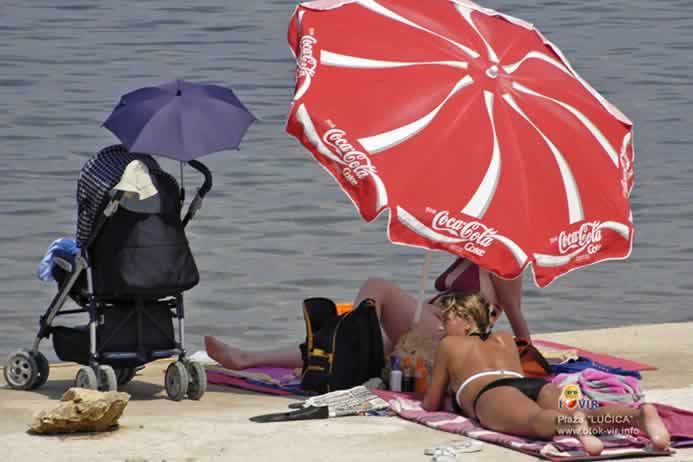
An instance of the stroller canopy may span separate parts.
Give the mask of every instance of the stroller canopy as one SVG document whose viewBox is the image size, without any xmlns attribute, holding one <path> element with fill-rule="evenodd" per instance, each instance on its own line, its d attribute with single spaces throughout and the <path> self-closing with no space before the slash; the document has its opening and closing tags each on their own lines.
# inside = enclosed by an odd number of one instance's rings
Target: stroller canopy
<svg viewBox="0 0 693 462">
<path fill-rule="evenodd" d="M 77 196 L 78 212 L 76 241 L 80 247 L 87 243 L 92 231 L 94 224 L 104 205 L 104 201 L 111 191 L 119 182 L 127 165 L 131 162 L 137 160 L 144 162 L 152 174 L 168 177 L 176 185 L 176 180 L 169 174 L 161 169 L 160 165 L 152 156 L 145 154 L 131 153 L 122 145 L 113 145 L 103 149 L 97 154 L 84 164 L 80 172 L 77 188 Z"/>
</svg>

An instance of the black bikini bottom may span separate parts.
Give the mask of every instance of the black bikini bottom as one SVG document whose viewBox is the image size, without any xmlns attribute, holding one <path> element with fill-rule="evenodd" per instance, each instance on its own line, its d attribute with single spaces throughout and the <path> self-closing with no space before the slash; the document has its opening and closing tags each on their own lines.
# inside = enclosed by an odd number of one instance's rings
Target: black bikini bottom
<svg viewBox="0 0 693 462">
<path fill-rule="evenodd" d="M 514 387 L 532 400 L 536 401 L 542 388 L 549 382 L 541 378 L 517 378 L 512 377 L 508 378 L 502 378 L 489 383 L 482 388 L 476 397 L 473 403 L 474 412 L 476 412 L 476 406 L 479 399 L 484 393 L 496 387 L 507 386 Z"/>
</svg>

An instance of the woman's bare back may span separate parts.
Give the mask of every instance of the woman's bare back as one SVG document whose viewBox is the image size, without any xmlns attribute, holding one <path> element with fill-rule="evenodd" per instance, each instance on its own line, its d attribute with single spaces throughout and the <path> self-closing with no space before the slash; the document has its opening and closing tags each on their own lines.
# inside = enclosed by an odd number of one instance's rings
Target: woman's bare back
<svg viewBox="0 0 693 462">
<path fill-rule="evenodd" d="M 477 336 L 450 336 L 445 338 L 441 344 L 445 358 L 445 362 L 449 375 L 449 387 L 455 395 L 462 383 L 475 374 L 482 372 L 499 370 L 515 372 L 519 374 L 523 373 L 517 349 L 512 335 L 506 332 L 492 333 L 485 341 Z M 486 375 L 474 379 L 465 386 L 460 397 L 462 407 L 467 416 L 475 416 L 472 404 L 484 385 L 509 375 Z"/>
</svg>

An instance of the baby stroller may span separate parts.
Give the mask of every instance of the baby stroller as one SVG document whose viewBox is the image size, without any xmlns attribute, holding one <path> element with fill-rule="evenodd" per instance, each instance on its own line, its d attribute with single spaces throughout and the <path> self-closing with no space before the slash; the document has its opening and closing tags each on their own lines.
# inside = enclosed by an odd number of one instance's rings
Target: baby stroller
<svg viewBox="0 0 693 462">
<path fill-rule="evenodd" d="M 4 369 L 5 380 L 13 389 L 30 390 L 42 386 L 48 378 L 50 366 L 38 347 L 42 340 L 51 337 L 56 354 L 62 360 L 80 363 L 74 386 L 111 391 L 130 381 L 138 368 L 151 361 L 176 356 L 177 360 L 168 366 L 165 376 L 165 390 L 171 399 L 178 401 L 184 398 L 200 399 L 207 389 L 206 373 L 201 364 L 187 360 L 184 345 L 184 314 L 183 293 L 199 283 L 199 274 L 184 231 L 185 227 L 201 205 L 202 199 L 212 186 L 211 172 L 201 163 L 193 160 L 187 163 L 204 175 L 204 183 L 191 203 L 185 217 L 181 219 L 185 191 L 172 176 L 162 170 L 152 156 L 130 153 L 119 145 L 103 150 L 84 165 L 78 183 L 78 255 L 54 251 L 52 273 L 60 288 L 39 322 L 39 330 L 31 350 L 20 350 L 11 355 Z M 116 188 L 124 181 L 123 172 L 135 164 L 149 176 L 154 190 L 150 198 L 142 200 Z M 53 325 L 57 317 L 87 312 L 89 319 L 86 325 L 73 327 Z M 77 303 L 79 309 L 62 309 L 69 297 Z"/>
</svg>

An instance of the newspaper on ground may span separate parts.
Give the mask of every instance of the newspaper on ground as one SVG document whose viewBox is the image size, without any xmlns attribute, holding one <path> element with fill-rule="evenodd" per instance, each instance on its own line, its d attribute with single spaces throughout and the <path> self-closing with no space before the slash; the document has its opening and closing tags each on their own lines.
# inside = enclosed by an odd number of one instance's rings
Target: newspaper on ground
<svg viewBox="0 0 693 462">
<path fill-rule="evenodd" d="M 346 390 L 340 390 L 309 398 L 302 403 L 302 408 L 311 407 L 319 407 L 328 406 L 330 417 L 354 415 L 387 409 L 389 405 L 387 402 L 370 391 L 364 386 L 360 385 Z"/>
</svg>

